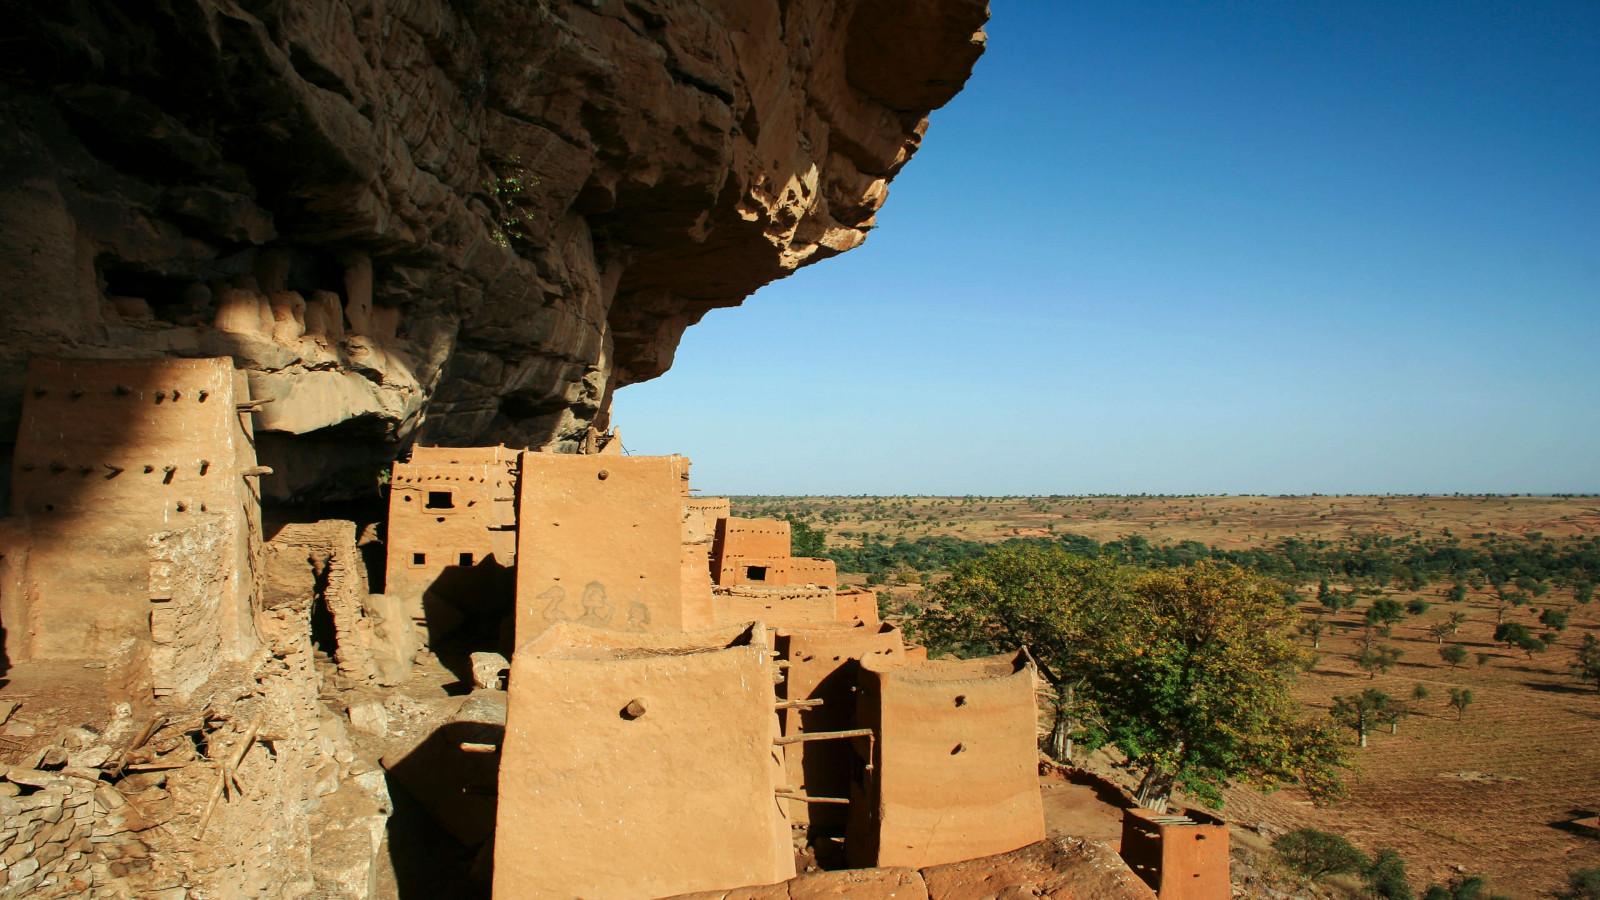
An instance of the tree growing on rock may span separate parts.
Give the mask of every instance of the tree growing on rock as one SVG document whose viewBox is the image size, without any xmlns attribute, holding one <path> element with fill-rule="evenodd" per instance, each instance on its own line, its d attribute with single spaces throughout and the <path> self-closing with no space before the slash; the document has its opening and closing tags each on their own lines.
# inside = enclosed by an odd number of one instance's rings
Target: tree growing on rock
<svg viewBox="0 0 1600 900">
<path fill-rule="evenodd" d="M 1120 566 L 1111 561 L 1072 556 L 1057 546 L 1020 545 L 998 548 L 977 560 L 955 566 L 950 577 L 925 592 L 929 610 L 913 622 L 913 633 L 931 648 L 991 652 L 1005 646 L 1026 645 L 1040 663 L 1041 673 L 1060 694 L 1058 723 L 1091 748 L 1114 743 L 1141 777 L 1135 799 L 1145 808 L 1164 809 L 1177 786 L 1210 803 L 1221 802 L 1221 788 L 1234 782 L 1266 789 L 1297 782 L 1324 799 L 1343 792 L 1336 771 L 1346 763 L 1343 752 L 1327 724 L 1306 719 L 1290 691 L 1309 654 L 1288 637 L 1296 614 L 1283 605 L 1278 585 L 1239 568 L 1204 561 L 1191 567 L 1149 571 Z"/>
</svg>

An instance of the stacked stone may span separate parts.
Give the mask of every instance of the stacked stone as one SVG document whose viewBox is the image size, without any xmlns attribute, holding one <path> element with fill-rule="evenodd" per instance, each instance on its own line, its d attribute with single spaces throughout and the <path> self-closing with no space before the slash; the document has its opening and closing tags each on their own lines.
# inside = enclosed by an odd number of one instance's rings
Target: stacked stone
<svg viewBox="0 0 1600 900">
<path fill-rule="evenodd" d="M 103 865 L 105 858 L 98 845 L 114 837 L 106 828 L 106 811 L 97 802 L 98 772 L 86 771 L 84 777 L 10 766 L 0 784 L 0 885 L 0 899 L 29 896 L 52 897 L 89 897 L 97 878 L 90 866 Z"/>
</svg>

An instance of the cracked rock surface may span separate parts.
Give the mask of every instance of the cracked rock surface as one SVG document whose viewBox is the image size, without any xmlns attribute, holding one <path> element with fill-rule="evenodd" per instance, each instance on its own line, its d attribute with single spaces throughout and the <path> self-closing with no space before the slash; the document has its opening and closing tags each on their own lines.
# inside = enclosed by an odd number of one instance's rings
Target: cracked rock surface
<svg viewBox="0 0 1600 900">
<path fill-rule="evenodd" d="M 331 497 L 370 489 L 375 471 L 409 442 L 571 448 L 591 425 L 606 428 L 612 391 L 666 372 L 684 328 L 798 268 L 861 244 L 894 176 L 920 145 L 929 114 L 960 90 L 982 50 L 986 0 L 143 0 L 124 3 L 2 1 L 8 33 L 0 81 L 0 445 L 14 437 L 27 356 L 232 356 L 266 404 L 255 417 L 269 497 Z"/>
</svg>

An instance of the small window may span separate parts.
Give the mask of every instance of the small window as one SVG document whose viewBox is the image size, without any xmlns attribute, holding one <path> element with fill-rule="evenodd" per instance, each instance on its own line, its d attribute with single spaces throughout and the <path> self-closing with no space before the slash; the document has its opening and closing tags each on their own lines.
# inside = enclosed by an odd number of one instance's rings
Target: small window
<svg viewBox="0 0 1600 900">
<path fill-rule="evenodd" d="M 453 493 L 450 491 L 429 491 L 426 508 L 433 509 L 449 509 L 453 508 Z"/>
<path fill-rule="evenodd" d="M 412 554 L 412 565 L 417 566 L 422 566 L 426 564 L 426 553 L 417 552 Z"/>
<path fill-rule="evenodd" d="M 767 566 L 746 566 L 746 579 L 752 581 L 765 581 L 767 577 Z"/>
<path fill-rule="evenodd" d="M 472 566 L 474 563 L 474 554 L 469 552 L 464 552 L 459 554 L 459 565 L 465 567 Z"/>
</svg>

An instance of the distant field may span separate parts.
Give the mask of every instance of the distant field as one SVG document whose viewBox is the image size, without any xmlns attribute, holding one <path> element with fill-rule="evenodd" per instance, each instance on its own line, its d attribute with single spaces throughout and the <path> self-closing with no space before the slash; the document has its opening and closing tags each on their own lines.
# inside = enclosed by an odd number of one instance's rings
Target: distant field
<svg viewBox="0 0 1600 900">
<path fill-rule="evenodd" d="M 737 515 L 784 517 L 794 515 L 829 530 L 829 546 L 845 545 L 863 533 L 888 539 L 944 536 L 983 541 L 1073 532 L 1104 542 L 1135 533 L 1154 543 L 1193 540 L 1227 549 L 1257 546 L 1287 537 L 1341 540 L 1357 534 L 1413 535 L 1424 538 L 1451 535 L 1470 541 L 1475 535 L 1540 533 L 1552 537 L 1600 535 L 1600 497 L 1336 497 L 1332 496 L 1086 497 L 732 497 Z"/>
<path fill-rule="evenodd" d="M 1600 603 L 1575 603 L 1573 584 L 1589 575 L 1549 572 L 1522 607 L 1507 608 L 1505 617 L 1543 633 L 1536 616 L 1547 608 L 1569 611 L 1571 621 L 1554 646 L 1532 657 L 1494 642 L 1496 591 L 1478 577 L 1460 604 L 1446 599 L 1455 577 L 1422 585 L 1408 579 L 1331 579 L 1334 590 L 1358 589 L 1356 608 L 1331 615 L 1315 601 L 1315 579 L 1301 583 L 1303 615 L 1328 621 L 1318 666 L 1301 680 L 1301 698 L 1313 710 L 1327 709 L 1333 697 L 1375 687 L 1407 700 L 1419 682 L 1431 692 L 1393 735 L 1381 728 L 1358 757 L 1362 771 L 1351 776 L 1352 798 L 1333 808 L 1317 809 L 1297 790 L 1271 794 L 1232 790 L 1223 813 L 1240 824 L 1310 825 L 1344 833 L 1364 848 L 1395 847 L 1406 857 L 1418 888 L 1464 870 L 1493 877 L 1496 892 L 1519 898 L 1549 896 L 1571 869 L 1600 866 L 1600 840 L 1566 824 L 1600 808 L 1600 691 L 1571 677 L 1570 663 L 1584 632 L 1600 632 Z M 1600 497 L 1198 497 L 735 497 L 737 515 L 793 517 L 824 531 L 830 552 L 923 540 L 925 546 L 1081 535 L 1102 544 L 1140 538 L 1156 551 L 1193 541 L 1219 550 L 1273 552 L 1289 538 L 1324 548 L 1380 543 L 1394 553 L 1418 545 L 1498 548 L 1503 558 L 1524 546 L 1552 554 L 1595 547 L 1600 531 Z M 1397 624 L 1384 644 L 1405 651 L 1398 666 L 1372 679 L 1352 663 L 1365 609 L 1378 597 L 1425 600 L 1432 607 Z M 1446 643 L 1461 643 L 1471 655 L 1463 668 L 1446 666 L 1427 627 L 1457 610 L 1469 619 Z M 915 599 L 919 586 L 902 582 L 941 577 L 937 567 L 888 577 L 894 607 Z M 1450 687 L 1470 688 L 1476 699 L 1459 722 L 1447 702 Z M 842 576 L 854 584 L 866 580 L 859 572 Z"/>
</svg>

